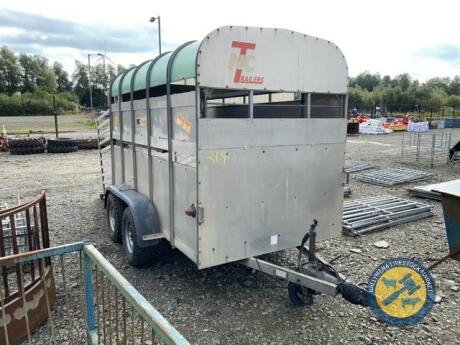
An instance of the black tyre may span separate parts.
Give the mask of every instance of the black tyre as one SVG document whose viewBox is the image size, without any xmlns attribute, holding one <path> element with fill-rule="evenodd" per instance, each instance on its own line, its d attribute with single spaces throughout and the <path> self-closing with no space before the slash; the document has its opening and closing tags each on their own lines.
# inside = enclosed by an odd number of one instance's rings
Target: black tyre
<svg viewBox="0 0 460 345">
<path fill-rule="evenodd" d="M 309 293 L 308 289 L 301 286 L 297 284 L 290 282 L 289 281 L 288 288 L 288 295 L 290 300 L 294 305 L 299 306 L 311 306 L 313 303 L 313 294 Z"/>
<path fill-rule="evenodd" d="M 109 225 L 110 237 L 114 243 L 122 243 L 122 218 L 124 209 L 124 205 L 117 197 L 110 193 L 109 192 L 107 199 L 106 205 L 108 224 Z"/>
<path fill-rule="evenodd" d="M 152 257 L 153 247 L 147 247 L 143 248 L 138 246 L 137 239 L 137 234 L 133 216 L 131 211 L 129 207 L 126 207 L 123 213 L 122 220 L 122 235 L 123 245 L 124 251 L 130 265 L 137 267 L 143 266 L 144 265 L 151 261 Z"/>
<path fill-rule="evenodd" d="M 48 147 L 71 147 L 78 146 L 78 142 L 76 139 L 70 138 L 52 138 L 47 140 Z"/>
<path fill-rule="evenodd" d="M 22 155 L 35 154 L 42 153 L 45 151 L 45 147 L 42 143 L 40 146 L 24 147 L 10 147 L 10 154 L 15 155 Z"/>
<path fill-rule="evenodd" d="M 76 152 L 78 151 L 78 147 L 77 145 L 71 146 L 49 146 L 49 143 L 48 146 L 47 151 L 50 153 L 67 153 Z"/>
<path fill-rule="evenodd" d="M 43 146 L 44 142 L 42 138 L 20 138 L 18 139 L 10 139 L 8 142 L 10 148 L 19 148 L 34 147 L 39 146 L 39 147 Z"/>
</svg>

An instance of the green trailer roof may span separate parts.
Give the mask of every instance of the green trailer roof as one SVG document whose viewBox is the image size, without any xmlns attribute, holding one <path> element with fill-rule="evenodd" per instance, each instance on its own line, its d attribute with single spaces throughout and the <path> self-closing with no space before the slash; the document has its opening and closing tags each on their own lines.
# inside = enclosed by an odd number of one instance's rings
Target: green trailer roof
<svg viewBox="0 0 460 345">
<path fill-rule="evenodd" d="M 114 96 L 131 92 L 131 80 L 134 75 L 133 86 L 133 91 L 137 91 L 146 89 L 148 80 L 151 88 L 152 87 L 166 84 L 167 75 L 167 67 L 173 53 L 169 52 L 155 59 L 146 61 L 138 66 L 118 75 L 114 80 L 111 87 L 111 95 Z M 196 69 L 196 62 L 197 54 L 201 41 L 196 41 L 185 46 L 177 52 L 172 62 L 171 71 L 171 82 L 175 82 L 186 79 L 195 77 Z M 150 69 L 150 76 L 147 75 Z"/>
</svg>

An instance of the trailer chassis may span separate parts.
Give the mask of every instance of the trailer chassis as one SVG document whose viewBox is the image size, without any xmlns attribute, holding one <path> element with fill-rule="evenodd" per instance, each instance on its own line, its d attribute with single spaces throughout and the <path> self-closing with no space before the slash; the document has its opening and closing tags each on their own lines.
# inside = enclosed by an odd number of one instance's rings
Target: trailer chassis
<svg viewBox="0 0 460 345">
<path fill-rule="evenodd" d="M 255 257 L 242 260 L 238 263 L 251 269 L 257 271 L 288 281 L 288 290 L 290 301 L 297 305 L 309 305 L 313 304 L 313 295 L 322 294 L 331 296 L 335 296 L 339 294 L 350 303 L 368 307 L 369 294 L 367 290 L 354 284 L 349 281 L 322 258 L 316 254 L 316 227 L 318 223 L 315 219 L 308 233 L 304 236 L 298 249 L 299 251 L 297 265 L 296 269 L 287 268 Z M 308 261 L 302 264 L 302 255 L 308 256 Z M 308 249 L 304 246 L 309 239 L 309 244 Z"/>
</svg>

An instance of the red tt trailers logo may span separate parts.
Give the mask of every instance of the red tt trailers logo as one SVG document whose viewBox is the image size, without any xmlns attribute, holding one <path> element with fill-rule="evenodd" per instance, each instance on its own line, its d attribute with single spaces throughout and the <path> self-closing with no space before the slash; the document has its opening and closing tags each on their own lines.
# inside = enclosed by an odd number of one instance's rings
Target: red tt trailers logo
<svg viewBox="0 0 460 345">
<path fill-rule="evenodd" d="M 254 59 L 253 55 L 248 54 L 248 51 L 255 50 L 257 44 L 253 43 L 236 41 L 232 41 L 232 48 L 239 48 L 239 55 L 234 54 L 236 53 L 231 54 L 229 66 L 231 69 L 235 68 L 234 81 L 235 83 L 256 84 L 263 84 L 263 77 L 259 76 L 244 75 L 243 72 L 249 73 L 253 71 L 253 69 L 249 63 Z"/>
</svg>

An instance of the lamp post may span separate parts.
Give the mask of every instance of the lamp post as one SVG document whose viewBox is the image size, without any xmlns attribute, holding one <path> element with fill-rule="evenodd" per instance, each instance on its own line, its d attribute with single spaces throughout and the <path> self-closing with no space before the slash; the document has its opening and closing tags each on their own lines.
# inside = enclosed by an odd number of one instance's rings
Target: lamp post
<svg viewBox="0 0 460 345">
<path fill-rule="evenodd" d="M 91 56 L 97 56 L 100 54 L 88 54 L 88 76 L 90 96 L 90 108 L 91 114 L 93 111 L 93 105 L 92 88 L 91 69 Z"/>
<path fill-rule="evenodd" d="M 106 59 L 114 66 L 116 66 L 116 63 L 105 54 L 101 53 L 94 53 L 92 54 L 88 54 L 88 68 L 89 82 L 90 98 L 90 102 L 91 112 L 93 111 L 93 107 L 92 88 L 91 71 L 91 67 L 90 60 L 91 56 L 99 56 L 103 61 L 104 74 L 107 76 L 107 70 Z M 111 81 L 112 80 L 104 80 L 104 89 L 107 96 L 107 106 L 110 107 L 110 94 L 108 88 Z"/>
<path fill-rule="evenodd" d="M 158 17 L 151 17 L 149 21 L 150 23 L 154 23 L 156 20 L 158 23 L 158 35 L 159 53 L 160 56 L 161 52 L 161 27 L 160 16 L 156 16 Z"/>
<path fill-rule="evenodd" d="M 110 97 L 108 89 L 108 80 L 104 80 L 104 86 L 105 92 L 107 96 L 107 106 L 109 109 L 110 105 Z M 103 60 L 104 76 L 107 76 L 106 65 L 106 55 L 101 53 L 96 54 L 101 57 L 102 57 Z"/>
</svg>

